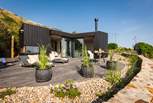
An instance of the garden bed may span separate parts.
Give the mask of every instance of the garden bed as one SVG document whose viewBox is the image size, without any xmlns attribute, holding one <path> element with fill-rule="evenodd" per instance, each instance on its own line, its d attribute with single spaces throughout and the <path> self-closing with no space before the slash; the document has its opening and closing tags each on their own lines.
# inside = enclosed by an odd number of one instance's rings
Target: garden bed
<svg viewBox="0 0 153 103">
<path fill-rule="evenodd" d="M 125 76 L 123 77 L 119 80 L 116 80 L 118 81 L 114 83 L 111 88 L 107 88 L 109 89 L 104 93 L 98 94 L 99 96 L 99 98 L 98 98 L 92 102 L 98 103 L 96 102 L 100 103 L 108 100 L 112 97 L 119 91 L 125 87 L 137 74 L 141 69 L 142 59 L 140 58 L 136 55 L 132 55 L 130 56 L 129 57 L 129 62 L 131 63 L 131 67 L 130 65 L 129 68 L 126 72 Z"/>
<path fill-rule="evenodd" d="M 91 78 L 85 81 L 79 82 L 75 82 L 73 83 L 79 91 L 78 93 L 79 95 L 74 98 L 68 98 L 69 94 L 65 95 L 67 96 L 58 97 L 53 93 L 55 92 L 51 92 L 51 87 L 55 87 L 53 85 L 47 86 L 29 87 L 25 87 L 17 88 L 16 91 L 4 97 L 3 100 L 1 97 L 0 102 L 2 102 L 19 103 L 23 102 L 30 103 L 34 102 L 39 103 L 45 102 L 62 103 L 67 103 L 68 101 L 71 103 L 71 102 L 78 103 L 85 103 L 96 102 L 96 103 L 100 101 L 101 102 L 106 101 L 110 98 L 120 90 L 125 87 L 140 70 L 141 68 L 141 59 L 136 56 L 130 58 L 129 61 L 124 58 L 120 57 L 120 62 L 124 62 L 126 64 L 125 68 L 121 70 L 121 74 L 121 80 L 116 80 L 118 81 L 112 84 L 114 85 L 111 85 L 111 81 L 109 84 L 109 82 L 104 80 L 106 78 Z M 132 64 L 129 67 L 128 62 Z M 116 78 L 119 79 L 120 79 L 120 78 Z M 6 94 L 8 94 L 7 92 Z M 123 75 L 124 74 L 126 75 Z M 56 85 L 55 86 L 56 88 Z"/>
<path fill-rule="evenodd" d="M 16 89 L 16 93 L 9 96 L 6 96 L 3 101 L 11 103 L 20 103 L 24 102 L 29 103 L 42 103 L 42 102 L 46 103 L 50 102 L 57 103 L 67 103 L 69 101 L 71 103 L 71 102 L 78 103 L 88 103 L 92 101 L 97 98 L 96 93 L 99 92 L 106 92 L 108 87 L 110 87 L 110 83 L 109 83 L 102 79 L 98 78 L 94 78 L 89 80 L 81 82 L 77 82 L 75 83 L 77 87 L 81 93 L 81 95 L 80 96 L 73 99 L 67 98 L 69 97 L 60 98 L 55 96 L 54 94 L 50 93 L 50 86 L 31 87 L 26 87 L 18 88 Z"/>
</svg>

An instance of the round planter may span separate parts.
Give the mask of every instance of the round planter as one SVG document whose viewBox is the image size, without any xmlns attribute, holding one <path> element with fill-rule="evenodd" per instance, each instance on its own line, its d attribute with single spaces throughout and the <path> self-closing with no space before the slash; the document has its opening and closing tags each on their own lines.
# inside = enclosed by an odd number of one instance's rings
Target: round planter
<svg viewBox="0 0 153 103">
<path fill-rule="evenodd" d="M 35 72 L 35 76 L 36 82 L 46 82 L 51 80 L 52 76 L 52 69 L 50 68 L 43 70 L 42 70 L 37 67 Z"/>
<path fill-rule="evenodd" d="M 107 69 L 116 69 L 117 63 L 116 61 L 107 61 L 106 65 Z"/>
<path fill-rule="evenodd" d="M 94 69 L 91 65 L 91 67 L 86 67 L 88 66 L 81 65 L 80 74 L 84 77 L 89 78 L 94 77 Z"/>
</svg>

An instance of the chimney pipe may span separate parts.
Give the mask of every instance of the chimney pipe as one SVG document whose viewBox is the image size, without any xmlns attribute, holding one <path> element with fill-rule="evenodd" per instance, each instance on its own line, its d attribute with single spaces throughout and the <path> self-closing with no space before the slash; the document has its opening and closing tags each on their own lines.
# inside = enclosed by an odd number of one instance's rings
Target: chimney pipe
<svg viewBox="0 0 153 103">
<path fill-rule="evenodd" d="M 98 30 L 98 18 L 93 19 L 95 20 L 95 32 L 99 31 Z"/>
</svg>

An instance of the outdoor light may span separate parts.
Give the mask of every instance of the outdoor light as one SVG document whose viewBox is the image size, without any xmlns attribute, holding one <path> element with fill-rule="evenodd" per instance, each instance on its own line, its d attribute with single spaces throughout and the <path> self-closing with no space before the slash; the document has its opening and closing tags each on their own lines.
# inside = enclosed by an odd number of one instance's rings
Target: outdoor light
<svg viewBox="0 0 153 103">
<path fill-rule="evenodd" d="M 4 64 L 6 64 L 6 60 L 3 56 L 1 59 L 1 63 Z"/>
<path fill-rule="evenodd" d="M 22 29 L 19 31 L 22 33 L 25 31 Z"/>
</svg>

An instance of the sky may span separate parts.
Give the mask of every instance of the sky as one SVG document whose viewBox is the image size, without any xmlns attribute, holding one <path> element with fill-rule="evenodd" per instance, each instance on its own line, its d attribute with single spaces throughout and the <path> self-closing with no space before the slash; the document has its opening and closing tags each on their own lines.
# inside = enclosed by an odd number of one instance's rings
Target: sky
<svg viewBox="0 0 153 103">
<path fill-rule="evenodd" d="M 113 42 L 117 43 L 121 46 L 128 47 L 133 47 L 134 44 L 138 42 L 146 42 L 153 45 L 153 0 L 0 0 L 0 8 L 6 9 L 16 14 L 25 18 L 39 23 L 47 26 L 54 27 L 66 32 L 87 32 L 94 31 L 94 19 L 95 17 L 99 19 L 98 26 L 98 30 L 100 31 L 107 32 L 109 36 L 109 42 Z"/>
</svg>

